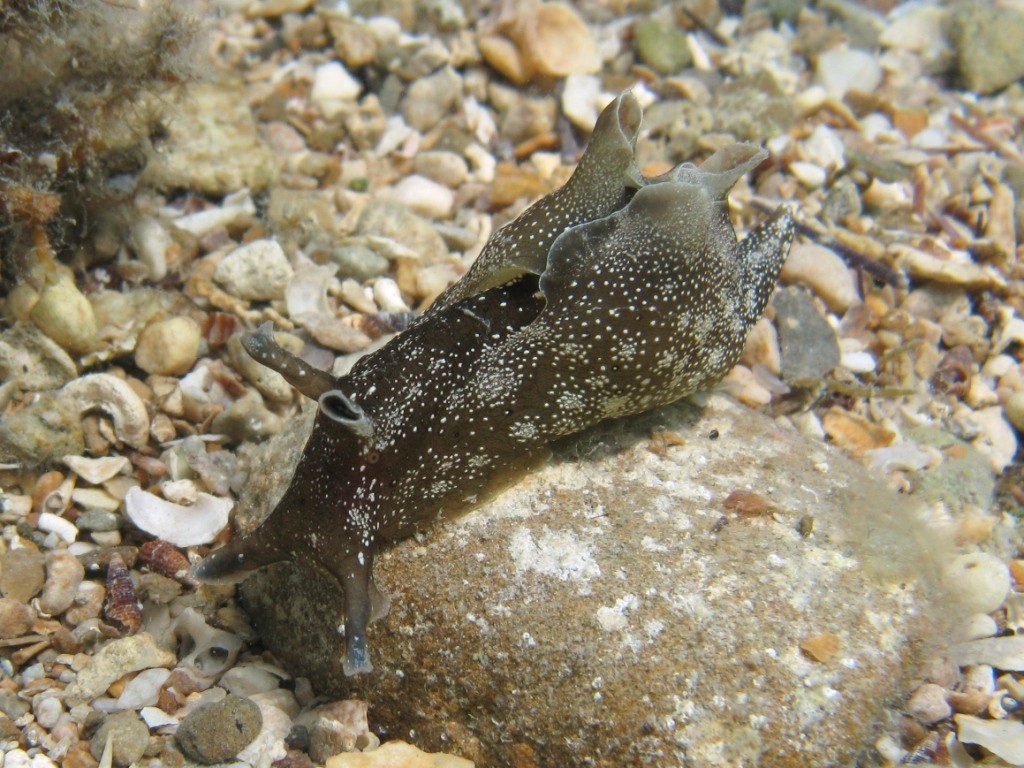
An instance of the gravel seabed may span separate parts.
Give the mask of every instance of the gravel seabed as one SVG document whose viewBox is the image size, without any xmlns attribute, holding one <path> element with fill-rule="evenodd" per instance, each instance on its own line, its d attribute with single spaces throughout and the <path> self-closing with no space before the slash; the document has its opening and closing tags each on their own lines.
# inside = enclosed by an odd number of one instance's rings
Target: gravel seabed
<svg viewBox="0 0 1024 768">
<path fill-rule="evenodd" d="M 1024 89 L 1024 4 L 895 2 L 748 3 L 742 10 L 709 2 L 476 3 L 447 0 L 314 4 L 308 0 L 226 0 L 189 6 L 199 29 L 196 76 L 153 98 L 163 126 L 127 192 L 74 249 L 15 241 L 5 258 L 23 268 L 0 287 L 0 665 L 0 749 L 6 766 L 171 765 L 234 759 L 236 765 L 369 765 L 349 756 L 392 753 L 402 765 L 466 765 L 456 756 L 427 757 L 394 741 L 380 746 L 366 701 L 319 701 L 309 680 L 294 679 L 264 652 L 230 590 L 195 587 L 188 565 L 229 535 L 233 503 L 245 482 L 251 445 L 277 433 L 300 404 L 289 385 L 247 358 L 235 334 L 271 320 L 283 344 L 317 366 L 338 370 L 395 331 L 466 270 L 493 231 L 568 177 L 602 106 L 630 87 L 646 109 L 637 157 L 649 176 L 738 140 L 764 144 L 772 156 L 730 195 L 734 222 L 744 232 L 781 202 L 791 207 L 801 226 L 775 299 L 721 389 L 747 406 L 848 451 L 886 484 L 920 501 L 956 544 L 945 567 L 948 601 L 973 616 L 906 697 L 904 715 L 869 749 L 876 764 L 1015 765 L 1024 763 L 1024 559 L 1018 522 L 1024 506 L 1018 446 L 1024 423 L 1024 302 L 1019 241 L 1024 228 Z M 236 744 L 217 729 L 227 713 L 240 724 Z M 156 13 L 158 6 L 124 3 L 124 14 Z"/>
</svg>

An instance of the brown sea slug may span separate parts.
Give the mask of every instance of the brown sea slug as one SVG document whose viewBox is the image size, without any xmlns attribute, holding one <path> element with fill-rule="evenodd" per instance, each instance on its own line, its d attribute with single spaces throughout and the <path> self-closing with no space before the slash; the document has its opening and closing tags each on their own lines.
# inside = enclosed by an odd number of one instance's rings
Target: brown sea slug
<svg viewBox="0 0 1024 768">
<path fill-rule="evenodd" d="M 247 336 L 243 344 L 254 358 L 280 373 L 320 407 L 313 429 L 288 490 L 262 526 L 211 554 L 192 571 L 200 581 L 236 580 L 254 568 L 285 559 L 302 561 L 334 579 L 345 598 L 346 675 L 371 670 L 365 629 L 382 600 L 372 581 L 373 560 L 380 548 L 449 512 L 466 509 L 541 455 L 552 440 L 584 430 L 602 420 L 641 412 L 713 385 L 736 363 L 748 331 L 765 307 L 792 239 L 793 221 L 782 208 L 739 243 L 729 220 L 726 194 L 740 177 L 760 164 L 768 153 L 739 143 L 720 150 L 698 167 L 687 163 L 658 178 L 643 178 L 633 157 L 642 110 L 634 97 L 626 92 L 601 114 L 588 148 L 571 180 L 493 236 L 473 267 L 409 329 L 339 378 L 313 368 L 277 347 L 268 329 Z"/>
</svg>

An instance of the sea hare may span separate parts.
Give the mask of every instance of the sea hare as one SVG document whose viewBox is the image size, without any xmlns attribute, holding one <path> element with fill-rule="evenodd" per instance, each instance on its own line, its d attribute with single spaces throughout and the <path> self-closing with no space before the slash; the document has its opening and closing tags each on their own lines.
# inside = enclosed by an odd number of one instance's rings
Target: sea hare
<svg viewBox="0 0 1024 768">
<path fill-rule="evenodd" d="M 699 167 L 686 162 L 663 176 L 645 179 L 634 164 L 641 109 L 635 97 L 625 92 L 604 110 L 577 170 L 564 187 L 542 199 L 493 236 L 471 270 L 436 301 L 413 326 L 339 378 L 311 368 L 276 345 L 268 327 L 246 336 L 243 345 L 256 360 L 283 374 L 300 392 L 320 403 L 315 423 L 290 485 L 276 508 L 259 528 L 212 553 L 193 569 L 200 581 L 234 581 L 254 568 L 289 558 L 306 563 L 333 579 L 344 594 L 345 673 L 371 671 L 366 630 L 385 602 L 371 580 L 374 557 L 382 547 L 445 514 L 470 508 L 546 453 L 547 443 L 605 420 L 648 410 L 714 384 L 736 363 L 749 329 L 764 310 L 792 238 L 793 220 L 782 207 L 739 243 L 730 223 L 726 195 L 739 178 L 765 160 L 765 150 L 738 143 L 716 152 Z"/>
</svg>

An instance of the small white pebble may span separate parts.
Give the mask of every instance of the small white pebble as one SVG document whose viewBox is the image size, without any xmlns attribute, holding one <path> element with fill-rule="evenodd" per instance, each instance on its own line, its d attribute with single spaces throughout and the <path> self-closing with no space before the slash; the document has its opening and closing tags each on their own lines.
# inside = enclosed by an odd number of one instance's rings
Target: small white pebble
<svg viewBox="0 0 1024 768">
<path fill-rule="evenodd" d="M 325 117 L 329 119 L 341 113 L 345 108 L 345 103 L 354 101 L 359 95 L 362 89 L 361 84 L 351 76 L 340 62 L 332 61 L 318 67 L 314 76 L 314 83 L 309 97 L 318 106 Z"/>
<path fill-rule="evenodd" d="M 381 278 L 374 283 L 373 290 L 374 299 L 378 306 L 388 312 L 409 312 L 410 309 L 403 299 L 398 285 L 392 278 Z"/>
<path fill-rule="evenodd" d="M 162 668 L 153 668 L 142 671 L 128 682 L 116 702 L 116 710 L 138 709 L 144 706 L 151 706 L 156 704 L 160 693 L 161 687 L 170 675 L 170 670 Z"/>
<path fill-rule="evenodd" d="M 36 698 L 33 704 L 33 710 L 37 723 L 44 728 L 48 730 L 52 729 L 57 723 L 64 710 L 63 704 L 58 697 L 51 695 L 44 695 Z"/>
<path fill-rule="evenodd" d="M 57 768 L 56 764 L 49 758 L 42 754 L 37 754 L 30 757 L 27 752 L 20 749 L 16 749 L 6 753 L 2 764 L 4 768 Z"/>
<path fill-rule="evenodd" d="M 795 161 L 790 164 L 789 170 L 798 181 L 807 188 L 814 189 L 821 187 L 827 179 L 827 174 L 824 168 L 813 163 L 802 161 Z"/>
<path fill-rule="evenodd" d="M 389 198 L 401 202 L 417 213 L 439 219 L 447 219 L 451 214 L 454 203 L 454 196 L 451 190 L 447 187 L 419 174 L 413 174 L 402 179 L 385 195 Z"/>
<path fill-rule="evenodd" d="M 873 372 L 876 366 L 876 362 L 874 357 L 870 352 L 847 352 L 842 354 L 840 364 L 844 368 L 855 373 L 866 373 Z"/>
<path fill-rule="evenodd" d="M 76 526 L 68 520 L 57 515 L 48 512 L 44 512 L 39 515 L 37 527 L 41 530 L 48 533 L 54 533 L 64 541 L 69 544 L 75 542 L 79 532 Z"/>
<path fill-rule="evenodd" d="M 835 98 L 842 98 L 848 91 L 853 90 L 865 93 L 872 93 L 881 82 L 884 73 L 874 54 L 859 49 L 839 47 L 825 51 L 818 58 L 816 69 L 817 78 L 829 95 Z"/>
</svg>

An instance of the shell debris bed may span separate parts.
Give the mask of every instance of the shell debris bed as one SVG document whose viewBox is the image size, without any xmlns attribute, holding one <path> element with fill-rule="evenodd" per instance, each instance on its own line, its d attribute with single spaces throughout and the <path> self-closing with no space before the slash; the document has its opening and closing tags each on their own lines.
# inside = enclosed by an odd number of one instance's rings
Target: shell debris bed
<svg viewBox="0 0 1024 768">
<path fill-rule="evenodd" d="M 627 251 L 632 212 L 678 183 L 720 174 L 717 218 L 744 235 L 750 253 L 782 236 L 764 221 L 782 203 L 796 219 L 796 242 L 764 319 L 750 297 L 738 297 L 754 326 L 735 366 L 730 353 L 697 361 L 731 398 L 774 417 L 778 426 L 839 447 L 921 508 L 916 525 L 941 530 L 953 544 L 938 560 L 941 609 L 954 616 L 952 663 L 925 660 L 901 714 L 869 749 L 877 764 L 1024 764 L 1024 587 L 1024 551 L 1019 530 L 1024 490 L 1018 447 L 1024 424 L 1024 292 L 1019 262 L 1024 221 L 1023 89 L 1024 9 L 1017 2 L 883 3 L 794 8 L 752 3 L 738 16 L 700 1 L 655 8 L 627 3 L 500 2 L 479 10 L 455 2 L 315 4 L 302 0 L 195 3 L 204 33 L 198 55 L 213 72 L 198 83 L 175 71 L 176 93 L 157 97 L 162 126 L 137 153 L 147 164 L 106 179 L 108 206 L 91 198 L 80 243 L 49 244 L 46 226 L 63 191 L 0 185 L 0 666 L 0 748 L 6 765 L 163 765 L 237 757 L 245 765 L 362 765 L 378 745 L 372 702 L 328 702 L 269 658 L 230 587 L 198 587 L 187 567 L 255 526 L 236 502 L 251 484 L 256 446 L 282 430 L 303 408 L 288 382 L 244 353 L 239 335 L 270 322 L 277 346 L 315 371 L 363 375 L 358 359 L 404 330 L 408 352 L 424 315 L 429 321 L 524 274 L 573 303 L 571 264 L 545 273 L 553 238 L 569 226 L 606 216 Z M 585 590 L 598 571 L 586 532 L 521 530 L 516 555 L 528 577 L 564 578 Z M 615 139 L 630 145 L 616 172 L 578 162 L 603 109 L 625 90 L 632 93 Z M 745 485 L 738 465 L 733 506 L 701 508 L 689 525 L 778 524 L 786 515 Z M 795 670 L 843 659 L 843 627 L 823 627 L 776 651 Z M 634 585 L 600 597 L 602 627 L 627 626 L 638 648 L 660 628 L 630 623 L 630 597 L 646 600 Z M 621 360 L 641 360 L 683 394 L 693 370 L 670 355 L 659 359 L 622 328 Z M 496 362 L 476 369 L 481 401 L 522 381 Z M 551 438 L 561 427 L 525 413 L 507 431 L 525 442 Z M 425 754 L 390 741 L 406 765 L 465 765 L 461 757 Z M 591 390 L 565 385 L 558 418 L 571 426 Z M 639 383 L 628 398 L 600 403 L 601 417 L 617 417 L 652 395 Z M 665 456 L 696 435 L 658 431 L 651 452 Z M 591 230 L 575 230 L 556 243 L 551 256 L 590 246 Z M 245 745 L 216 730 L 228 710 L 245 722 Z M 700 317 L 680 314 L 664 333 L 701 333 Z M 105 22 L 159 9 L 110 3 Z M 729 158 L 737 143 L 766 147 L 770 157 Z M 473 757 L 473 731 L 461 726 L 453 751 Z M 431 362 L 414 360 L 413 388 L 425 384 Z M 701 595 L 678 596 L 694 612 L 708 609 Z M 806 510 L 799 531 L 814 539 L 813 509 Z M 552 191 L 565 205 L 528 208 Z M 713 754 L 716 731 L 692 754 Z M 61 158 L 37 158 L 59 177 Z M 655 463 L 649 484 L 654 498 L 662 481 Z M 442 478 L 432 478 L 437 497 L 452 491 Z M 345 418 L 350 392 L 332 403 Z M 573 213 L 582 188 L 588 215 Z M 123 146 L 113 132 L 96 146 Z M 579 359 L 566 347 L 566 371 Z"/>
</svg>

